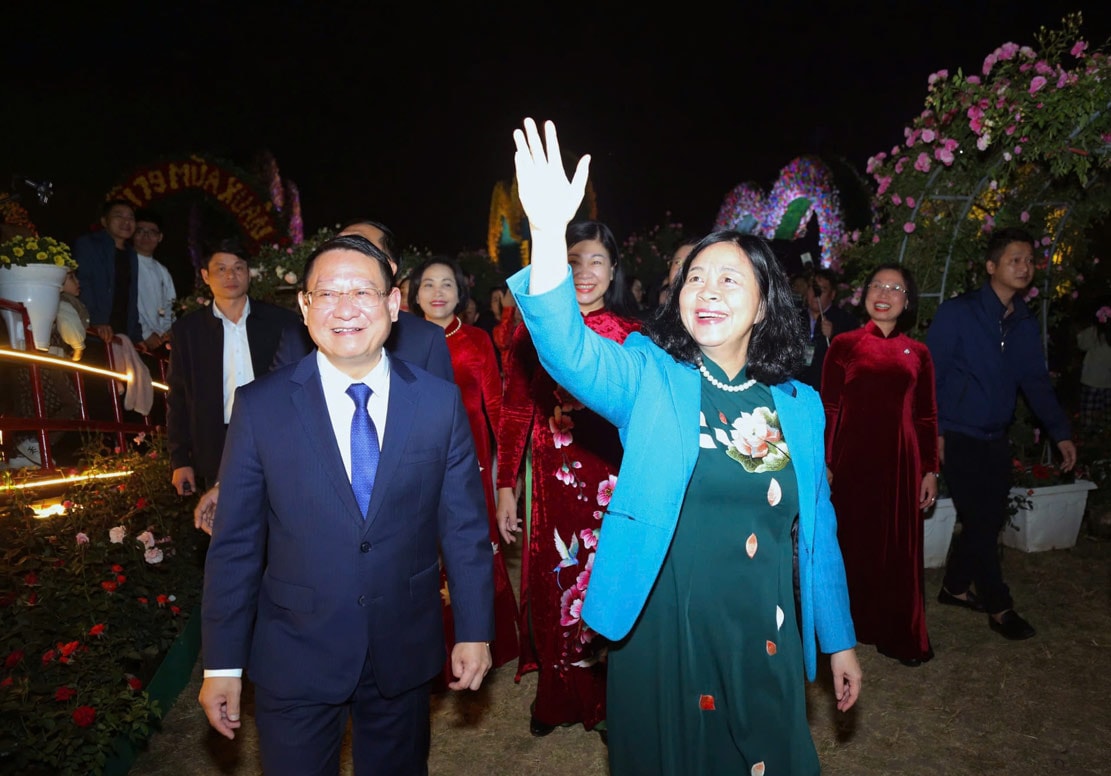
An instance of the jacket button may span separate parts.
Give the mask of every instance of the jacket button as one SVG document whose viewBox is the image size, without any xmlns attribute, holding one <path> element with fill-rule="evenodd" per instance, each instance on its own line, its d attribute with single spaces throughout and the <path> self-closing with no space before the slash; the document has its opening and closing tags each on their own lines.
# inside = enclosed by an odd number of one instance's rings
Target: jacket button
<svg viewBox="0 0 1111 776">
<path fill-rule="evenodd" d="M 371 546 L 370 542 L 365 541 L 361 543 L 360 548 L 361 552 L 365 553 L 369 552 Z"/>
<path fill-rule="evenodd" d="M 367 602 L 366 601 L 366 597 L 365 595 L 361 595 L 358 600 L 358 605 L 361 607 L 365 607 Z"/>
</svg>

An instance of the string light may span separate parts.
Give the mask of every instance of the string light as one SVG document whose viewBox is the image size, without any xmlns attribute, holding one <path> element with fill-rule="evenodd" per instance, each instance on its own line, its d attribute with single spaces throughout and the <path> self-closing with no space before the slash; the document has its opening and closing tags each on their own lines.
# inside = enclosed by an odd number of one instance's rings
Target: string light
<svg viewBox="0 0 1111 776">
<path fill-rule="evenodd" d="M 49 365 L 54 368 L 67 369 L 105 376 L 129 383 L 133 380 L 133 374 L 116 372 L 79 363 L 23 351 L 4 348 L 0 348 L 0 355 Z M 159 390 L 168 391 L 168 384 L 152 381 L 152 386 Z"/>
</svg>

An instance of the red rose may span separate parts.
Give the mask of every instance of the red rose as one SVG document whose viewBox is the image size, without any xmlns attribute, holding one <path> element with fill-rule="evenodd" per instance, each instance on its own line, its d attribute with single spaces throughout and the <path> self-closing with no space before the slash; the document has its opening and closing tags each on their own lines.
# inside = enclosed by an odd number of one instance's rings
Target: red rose
<svg viewBox="0 0 1111 776">
<path fill-rule="evenodd" d="M 9 654 L 5 660 L 4 665 L 5 670 L 13 667 L 23 660 L 24 656 L 24 652 L 20 650 L 16 650 Z"/>
<path fill-rule="evenodd" d="M 117 582 L 113 581 L 102 581 L 100 584 L 103 589 L 108 592 L 115 592 L 118 586 Z"/>
<path fill-rule="evenodd" d="M 44 666 L 48 664 L 54 660 L 56 656 L 54 649 L 49 649 L 43 654 L 42 658 L 42 662 Z"/>
<path fill-rule="evenodd" d="M 113 564 L 111 567 L 111 571 L 118 574 L 124 571 L 123 565 L 118 564 Z"/>
<path fill-rule="evenodd" d="M 117 486 L 118 493 L 119 492 L 123 493 L 126 489 L 126 485 L 122 484 L 121 484 Z M 116 448 L 116 454 L 119 454 L 119 448 Z"/>
<path fill-rule="evenodd" d="M 180 607 L 179 607 L 175 605 L 171 605 L 170 609 L 173 615 L 178 615 L 181 611 Z"/>
<path fill-rule="evenodd" d="M 32 571 L 28 573 L 24 576 L 24 584 L 28 586 L 34 586 L 38 584 L 38 578 L 36 573 Z"/>
<path fill-rule="evenodd" d="M 13 680 L 10 676 L 4 678 L 0 683 L 0 688 L 5 688 L 10 686 L 13 684 Z"/>
<path fill-rule="evenodd" d="M 164 594 L 161 594 L 156 597 L 157 604 L 161 607 L 164 607 L 168 601 L 168 596 Z"/>
<path fill-rule="evenodd" d="M 126 582 L 127 578 L 125 575 L 119 574 L 116 579 L 117 583 L 122 584 Z"/>
<path fill-rule="evenodd" d="M 133 676 L 129 676 L 127 680 L 128 685 L 132 691 L 138 691 L 142 689 L 142 682 L 137 678 Z"/>
<path fill-rule="evenodd" d="M 148 500 L 142 497 L 137 500 L 135 505 L 135 509 L 140 510 L 144 509 L 148 504 Z"/>
<path fill-rule="evenodd" d="M 54 694 L 54 699 L 59 702 L 67 702 L 77 695 L 77 691 L 71 687 L 64 686 L 57 688 Z"/>
<path fill-rule="evenodd" d="M 103 635 L 106 626 L 102 623 L 98 623 L 92 627 L 89 631 L 89 635 L 95 637 L 99 637 Z"/>
<path fill-rule="evenodd" d="M 88 727 L 94 722 L 96 715 L 96 709 L 88 706 L 79 706 L 74 711 L 72 716 L 75 724 L 79 727 Z"/>
<path fill-rule="evenodd" d="M 137 600 L 140 604 L 145 605 L 149 603 L 148 599 L 145 597 L 138 597 Z"/>
<path fill-rule="evenodd" d="M 1032 468 L 1032 474 L 1035 479 L 1040 479 L 1042 480 L 1051 478 L 1053 473 L 1050 468 L 1042 464 L 1035 464 Z"/>
</svg>

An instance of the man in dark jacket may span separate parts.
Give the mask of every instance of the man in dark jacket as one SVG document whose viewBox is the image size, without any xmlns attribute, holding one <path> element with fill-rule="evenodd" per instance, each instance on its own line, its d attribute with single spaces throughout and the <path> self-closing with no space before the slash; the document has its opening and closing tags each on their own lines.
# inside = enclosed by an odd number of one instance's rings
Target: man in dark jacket
<svg viewBox="0 0 1111 776">
<path fill-rule="evenodd" d="M 77 276 L 81 289 L 80 298 L 89 311 L 91 326 L 106 343 L 116 334 L 127 336 L 137 345 L 142 342 L 141 329 L 137 303 L 138 287 L 138 258 L 129 241 L 135 230 L 135 214 L 131 204 L 125 200 L 115 199 L 104 203 L 101 218 L 102 229 L 82 236 L 74 242 L 74 258 L 78 265 Z"/>
<path fill-rule="evenodd" d="M 996 231 L 987 246 L 986 269 L 989 279 L 983 287 L 942 303 L 927 333 L 927 341 L 935 366 L 940 454 L 942 469 L 962 525 L 949 559 L 938 602 L 990 613 L 989 627 L 1011 640 L 1034 637 L 1036 630 L 1013 610 L 1013 601 L 1003 577 L 997 552 L 998 536 L 1006 521 L 1011 464 L 1008 436 L 1019 389 L 1058 447 L 1065 472 L 1072 469 L 1077 458 L 1067 417 L 1054 395 L 1041 343 L 1039 326 L 1021 297 L 1034 278 L 1034 239 L 1022 229 L 1010 228 Z"/>
<path fill-rule="evenodd" d="M 799 380 L 820 391 L 821 376 L 825 357 L 831 341 L 835 336 L 859 328 L 860 322 L 834 303 L 836 296 L 836 276 L 830 269 L 820 268 L 812 274 L 805 297 L 805 307 L 801 314 L 807 338 L 806 350 L 807 362 L 798 376 Z"/>
</svg>

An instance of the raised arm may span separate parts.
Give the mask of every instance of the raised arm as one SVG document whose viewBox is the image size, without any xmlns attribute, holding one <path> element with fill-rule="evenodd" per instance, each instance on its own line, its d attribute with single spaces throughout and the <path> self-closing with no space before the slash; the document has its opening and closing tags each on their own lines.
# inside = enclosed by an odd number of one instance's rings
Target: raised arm
<svg viewBox="0 0 1111 776">
<path fill-rule="evenodd" d="M 586 155 L 580 159 L 572 179 L 568 181 L 563 165 L 554 123 L 545 121 L 545 141 L 542 142 L 534 119 L 525 118 L 523 130 L 514 130 L 516 148 L 515 163 L 519 197 L 528 217 L 531 236 L 530 260 L 531 270 L 529 293 L 535 295 L 550 291 L 567 276 L 567 248 L 565 236 L 566 229 L 582 202 L 588 177 L 590 156 Z"/>
</svg>

